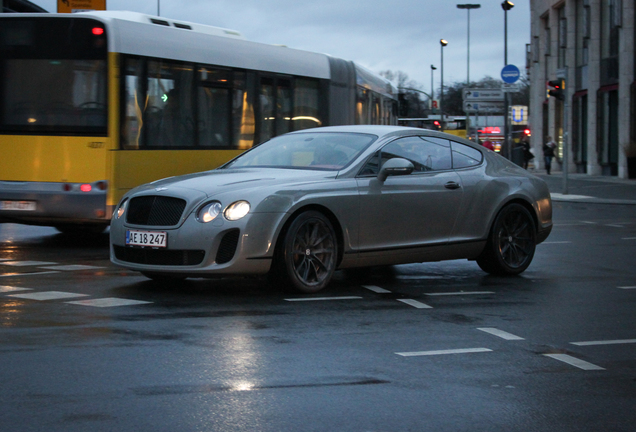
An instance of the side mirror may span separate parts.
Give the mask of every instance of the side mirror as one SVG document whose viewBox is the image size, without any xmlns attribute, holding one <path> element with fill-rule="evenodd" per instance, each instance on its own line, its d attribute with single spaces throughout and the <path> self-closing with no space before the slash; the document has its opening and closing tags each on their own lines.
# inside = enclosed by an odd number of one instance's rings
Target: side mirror
<svg viewBox="0 0 636 432">
<path fill-rule="evenodd" d="M 407 175 L 411 174 L 414 169 L 414 165 L 406 159 L 400 158 L 393 158 L 385 162 L 380 171 L 377 177 L 379 181 L 384 182 L 387 178 L 389 176 Z"/>
</svg>

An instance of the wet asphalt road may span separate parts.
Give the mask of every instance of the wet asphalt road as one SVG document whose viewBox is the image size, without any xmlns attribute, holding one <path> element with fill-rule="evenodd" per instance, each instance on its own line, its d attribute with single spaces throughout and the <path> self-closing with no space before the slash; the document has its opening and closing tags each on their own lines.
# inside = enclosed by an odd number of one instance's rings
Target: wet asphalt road
<svg viewBox="0 0 636 432">
<path fill-rule="evenodd" d="M 112 267 L 108 260 L 108 235 L 83 240 L 59 234 L 54 229 L 0 224 L 0 431 L 567 431 L 634 431 L 636 409 L 636 206 L 555 202 L 555 228 L 547 242 L 539 246 L 532 266 L 519 278 L 488 277 L 475 263 L 464 261 L 413 265 L 338 274 L 332 286 L 315 296 L 288 295 L 256 279 L 194 280 L 161 287 L 134 273 Z"/>
</svg>

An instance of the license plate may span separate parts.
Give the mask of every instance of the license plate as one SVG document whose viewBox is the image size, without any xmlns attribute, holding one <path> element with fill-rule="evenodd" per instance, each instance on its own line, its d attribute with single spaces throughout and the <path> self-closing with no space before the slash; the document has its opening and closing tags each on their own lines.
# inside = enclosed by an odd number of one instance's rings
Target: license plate
<svg viewBox="0 0 636 432">
<path fill-rule="evenodd" d="M 152 231 L 130 230 L 126 230 L 126 245 L 137 246 L 162 247 L 167 247 L 167 232 Z"/>
<path fill-rule="evenodd" d="M 37 206 L 35 201 L 15 201 L 5 200 L 0 202 L 0 210 L 26 211 L 35 211 Z"/>
</svg>

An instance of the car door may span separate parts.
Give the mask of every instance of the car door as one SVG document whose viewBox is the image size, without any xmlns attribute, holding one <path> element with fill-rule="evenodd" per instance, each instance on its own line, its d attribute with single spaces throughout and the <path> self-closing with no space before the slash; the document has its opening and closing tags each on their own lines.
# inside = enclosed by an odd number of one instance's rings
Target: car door
<svg viewBox="0 0 636 432">
<path fill-rule="evenodd" d="M 448 240 L 462 204 L 463 189 L 459 175 L 452 170 L 451 148 L 448 140 L 440 138 L 420 136 L 412 136 L 398 139 L 384 146 L 367 164 L 361 171 L 357 179 L 359 189 L 360 209 L 360 222 L 359 247 L 361 252 L 407 249 L 419 246 L 445 244 Z M 396 157 L 404 158 L 411 161 L 415 168 L 410 175 L 390 176 L 383 182 L 377 179 L 378 168 L 388 160 Z"/>
</svg>

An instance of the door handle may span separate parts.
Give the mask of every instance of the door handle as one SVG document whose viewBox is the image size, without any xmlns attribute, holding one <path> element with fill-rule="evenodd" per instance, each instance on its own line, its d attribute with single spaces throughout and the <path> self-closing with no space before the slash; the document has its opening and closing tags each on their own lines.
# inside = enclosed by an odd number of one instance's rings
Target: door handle
<svg viewBox="0 0 636 432">
<path fill-rule="evenodd" d="M 444 186 L 445 188 L 450 189 L 452 190 L 461 188 L 461 187 L 458 183 L 451 181 L 449 182 L 447 182 Z"/>
</svg>

